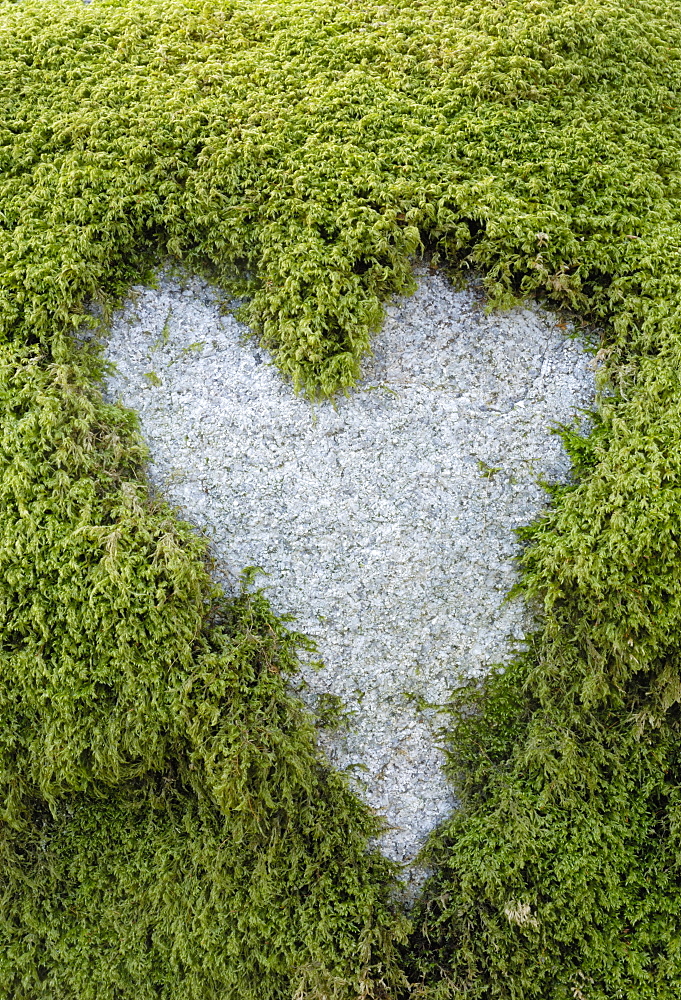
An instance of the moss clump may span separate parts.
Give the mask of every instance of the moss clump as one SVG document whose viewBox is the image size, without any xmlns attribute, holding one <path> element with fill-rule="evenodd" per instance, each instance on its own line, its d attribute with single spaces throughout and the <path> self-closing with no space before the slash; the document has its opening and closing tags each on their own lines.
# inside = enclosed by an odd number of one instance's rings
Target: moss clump
<svg viewBox="0 0 681 1000">
<path fill-rule="evenodd" d="M 451 771 L 461 790 L 464 808 L 434 837 L 429 852 L 438 869 L 425 894 L 404 961 L 417 993 L 436 998 L 676 998 L 681 986 L 681 961 L 674 924 L 679 902 L 679 618 L 681 610 L 681 394 L 681 2 L 602 0 L 329 2 L 221 0 L 211 3 L 24 0 L 0 5 L 0 297 L 2 489 L 0 508 L 0 779 L 4 794 L 1 988 L 12 997 L 397 997 L 401 978 L 394 951 L 404 925 L 388 904 L 393 869 L 365 847 L 376 825 L 315 753 L 312 725 L 285 687 L 299 641 L 257 595 L 224 601 L 211 586 L 201 545 L 171 512 L 148 498 L 142 479 L 143 454 L 130 415 L 103 403 L 94 387 L 102 369 L 91 349 L 74 347 L 88 298 L 111 299 L 158 256 L 173 256 L 247 292 L 244 315 L 297 389 L 327 394 L 352 385 L 388 293 L 411 287 L 410 257 L 426 242 L 455 268 L 483 267 L 494 302 L 534 293 L 582 312 L 602 327 L 612 390 L 587 441 L 569 437 L 580 475 L 527 534 L 524 586 L 542 614 L 542 630 L 517 665 L 457 699 L 449 740 Z"/>
</svg>

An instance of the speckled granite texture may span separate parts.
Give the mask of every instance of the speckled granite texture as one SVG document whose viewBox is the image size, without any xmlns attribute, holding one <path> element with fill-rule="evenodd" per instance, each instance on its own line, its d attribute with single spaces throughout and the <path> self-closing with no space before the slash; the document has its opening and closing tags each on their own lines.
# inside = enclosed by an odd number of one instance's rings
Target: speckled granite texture
<svg viewBox="0 0 681 1000">
<path fill-rule="evenodd" d="M 118 370 L 107 386 L 109 394 L 138 411 L 152 458 L 151 479 L 211 540 L 218 574 L 232 585 L 244 566 L 258 565 L 269 575 L 261 578 L 276 610 L 296 614 L 297 627 L 316 638 L 325 669 L 304 668 L 305 696 L 313 705 L 322 691 L 340 696 L 353 713 L 348 729 L 321 735 L 322 746 L 338 767 L 349 768 L 364 797 L 389 821 L 382 848 L 392 857 L 409 864 L 428 833 L 455 803 L 440 770 L 441 756 L 434 739 L 439 713 L 423 703 L 442 703 L 459 678 L 484 671 L 490 663 L 502 661 L 530 623 L 521 601 L 503 602 L 515 578 L 514 556 L 519 549 L 512 529 L 533 519 L 547 499 L 537 479 L 565 480 L 570 467 L 560 441 L 549 429 L 594 400 L 594 361 L 577 340 L 568 338 L 553 316 L 535 307 L 487 315 L 475 287 L 455 292 L 443 276 L 422 271 L 415 296 L 392 303 L 359 387 L 347 398 L 315 405 L 294 396 L 266 355 L 218 305 L 216 294 L 202 280 L 162 274 L 157 290 L 139 287 L 112 325 L 107 351 Z"/>
</svg>

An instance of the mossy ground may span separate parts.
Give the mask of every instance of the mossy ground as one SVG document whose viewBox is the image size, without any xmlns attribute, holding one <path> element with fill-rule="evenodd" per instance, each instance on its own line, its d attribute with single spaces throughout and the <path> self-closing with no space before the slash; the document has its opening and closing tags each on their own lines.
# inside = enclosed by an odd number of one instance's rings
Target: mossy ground
<svg viewBox="0 0 681 1000">
<path fill-rule="evenodd" d="M 11 997 L 341 998 L 398 996 L 406 973 L 421 996 L 479 998 L 673 998 L 681 990 L 679 749 L 681 574 L 681 4 L 676 0 L 306 2 L 106 2 L 0 2 L 0 377 L 2 492 L 0 507 L 0 779 L 3 789 L 1 990 Z M 464 805 L 430 845 L 436 871 L 399 955 L 405 922 L 389 903 L 393 869 L 367 847 L 374 820 L 315 754 L 312 724 L 286 690 L 298 643 L 257 594 L 226 601 L 212 587 L 201 544 L 171 511 L 148 497 L 134 418 L 100 399 L 98 356 L 71 338 L 87 321 L 85 302 L 114 297 L 154 259 L 171 255 L 247 292 L 246 318 L 296 387 L 327 394 L 351 386 L 387 295 L 411 287 L 410 257 L 426 243 L 457 269 L 483 267 L 495 302 L 535 294 L 576 310 L 601 327 L 610 386 L 589 439 L 567 436 L 577 461 L 577 482 L 554 493 L 551 511 L 526 533 L 523 585 L 543 623 L 526 656 L 453 704 L 449 762 Z"/>
</svg>

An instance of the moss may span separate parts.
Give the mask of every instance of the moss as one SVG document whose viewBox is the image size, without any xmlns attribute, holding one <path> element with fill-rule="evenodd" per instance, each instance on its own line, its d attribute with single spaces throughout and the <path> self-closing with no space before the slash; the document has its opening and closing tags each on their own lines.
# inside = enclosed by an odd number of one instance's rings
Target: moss
<svg viewBox="0 0 681 1000">
<path fill-rule="evenodd" d="M 401 959 L 418 995 L 481 998 L 665 998 L 679 995 L 681 967 L 675 924 L 679 895 L 678 833 L 680 544 L 681 6 L 677 0 L 506 0 L 144 2 L 6 1 L 0 4 L 0 463 L 0 657 L 0 780 L 3 790 L 2 991 L 14 997 L 396 997 L 402 979 L 396 952 L 405 924 L 389 903 L 395 870 L 367 847 L 377 824 L 315 752 L 314 725 L 287 688 L 301 642 L 258 594 L 224 597 L 211 585 L 203 545 L 171 510 L 148 496 L 134 417 L 98 395 L 102 364 L 86 340 L 88 299 L 110 304 L 158 258 L 172 257 L 245 294 L 243 314 L 297 390 L 326 395 L 352 386 L 389 293 L 412 288 L 410 259 L 426 244 L 459 273 L 482 267 L 493 302 L 504 304 L 530 294 L 579 312 L 602 329 L 609 384 L 589 439 L 566 436 L 578 464 L 573 485 L 553 491 L 551 510 L 525 533 L 524 586 L 542 625 L 526 656 L 455 699 L 447 738 L 451 773 L 463 807 L 433 838 L 428 854 L 435 867 Z"/>
</svg>

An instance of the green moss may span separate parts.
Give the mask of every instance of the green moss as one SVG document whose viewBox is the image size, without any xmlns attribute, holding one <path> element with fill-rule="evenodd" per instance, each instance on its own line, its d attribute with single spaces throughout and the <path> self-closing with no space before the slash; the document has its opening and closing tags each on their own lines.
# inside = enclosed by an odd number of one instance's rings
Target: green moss
<svg viewBox="0 0 681 1000">
<path fill-rule="evenodd" d="M 131 414 L 100 399 L 98 355 L 71 335 L 86 333 L 88 298 L 109 305 L 158 258 L 172 257 L 245 295 L 244 316 L 297 390 L 329 394 L 353 385 L 388 294 L 413 287 L 410 260 L 426 244 L 458 272 L 482 267 L 492 301 L 503 304 L 531 294 L 578 311 L 602 329 L 609 387 L 588 440 L 567 433 L 578 481 L 554 492 L 551 510 L 526 532 L 523 586 L 540 613 L 541 629 L 519 663 L 456 699 L 448 739 L 450 769 L 464 803 L 428 848 L 435 867 L 402 959 L 418 995 L 480 998 L 674 998 L 680 990 L 678 837 L 681 416 L 681 4 L 676 0 L 477 0 L 144 2 L 0 2 L 0 658 L 0 781 L 3 790 L 1 987 L 8 997 L 397 997 L 401 975 L 395 953 L 405 922 L 390 908 L 393 868 L 366 848 L 376 822 L 316 755 L 313 723 L 286 687 L 302 642 L 257 594 L 223 598 L 210 583 L 203 543 L 144 487 L 144 455 Z"/>
<path fill-rule="evenodd" d="M 395 983 L 394 959 L 386 961 L 393 947 L 395 921 L 378 886 L 386 881 L 387 865 L 375 856 L 367 862 L 363 852 L 368 820 L 331 777 L 311 770 L 317 802 L 299 797 L 299 818 L 291 822 L 273 809 L 261 837 L 235 838 L 234 823 L 169 769 L 100 793 L 99 801 L 78 794 L 60 802 L 53 815 L 36 807 L 31 835 L 5 839 L 3 854 L 5 880 L 13 890 L 2 913 L 7 951 L 3 950 L 0 967 L 5 995 L 28 1000 L 40 995 L 97 1000 L 104 996 L 210 998 L 228 996 L 257 1000 L 293 996 L 327 996 L 388 995 L 384 984 Z"/>
</svg>

